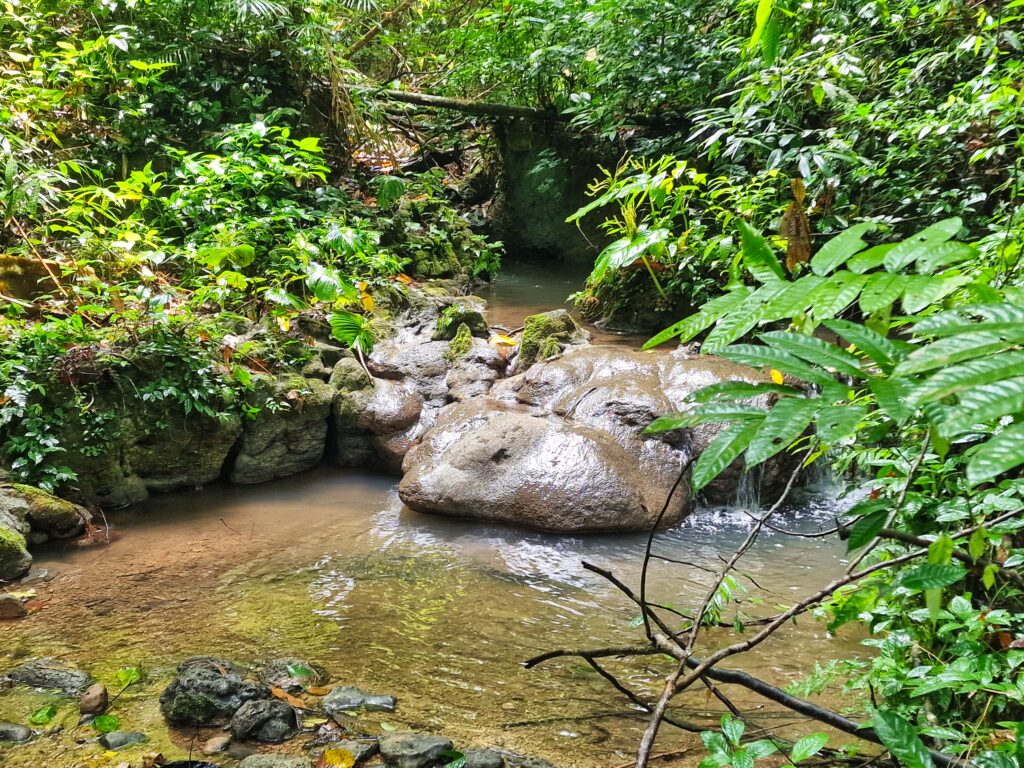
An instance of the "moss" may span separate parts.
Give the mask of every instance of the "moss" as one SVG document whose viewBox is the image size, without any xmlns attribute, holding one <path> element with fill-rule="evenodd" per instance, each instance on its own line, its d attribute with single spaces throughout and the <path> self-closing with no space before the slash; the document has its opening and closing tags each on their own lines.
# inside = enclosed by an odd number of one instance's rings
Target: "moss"
<svg viewBox="0 0 1024 768">
<path fill-rule="evenodd" d="M 26 518 L 31 527 L 49 534 L 54 534 L 75 531 L 84 526 L 83 515 L 78 506 L 32 486 L 21 484 L 13 484 L 9 487 L 24 499 L 28 508 Z"/>
<path fill-rule="evenodd" d="M 524 321 L 524 327 L 520 341 L 519 357 L 517 365 L 521 368 L 537 361 L 561 352 L 565 344 L 571 340 L 578 329 L 575 323 L 567 313 L 558 311 L 528 316 Z"/>
<path fill-rule="evenodd" d="M 25 538 L 20 533 L 0 525 L 0 578 L 5 579 L 15 578 L 27 571 L 31 564 L 31 558 L 28 552 Z"/>
<path fill-rule="evenodd" d="M 469 326 L 465 323 L 460 323 L 456 332 L 449 344 L 449 346 L 445 353 L 445 359 L 452 363 L 466 356 L 471 349 L 473 336 Z"/>
<path fill-rule="evenodd" d="M 489 325 L 481 312 L 458 303 L 454 303 L 445 308 L 439 315 L 435 332 L 433 336 L 433 340 L 451 340 L 455 335 L 461 324 L 467 325 L 473 335 L 485 338 L 489 335 L 490 329 Z"/>
<path fill-rule="evenodd" d="M 179 693 L 169 698 L 166 704 L 165 713 L 170 721 L 177 724 L 194 725 L 204 725 L 216 721 L 221 715 L 220 709 L 214 701 L 205 695 L 197 693 Z"/>
</svg>

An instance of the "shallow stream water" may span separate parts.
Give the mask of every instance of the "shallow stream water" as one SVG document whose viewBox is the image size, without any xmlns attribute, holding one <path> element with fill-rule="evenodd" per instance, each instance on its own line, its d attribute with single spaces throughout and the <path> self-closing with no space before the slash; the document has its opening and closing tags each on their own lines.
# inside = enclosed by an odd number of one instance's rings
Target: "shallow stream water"
<svg viewBox="0 0 1024 768">
<path fill-rule="evenodd" d="M 246 663 L 293 655 L 327 667 L 333 679 L 399 697 L 397 712 L 364 717 L 375 726 L 445 733 L 462 745 L 492 746 L 542 756 L 562 768 L 610 768 L 629 762 L 644 724 L 637 711 L 585 665 L 567 658 L 526 671 L 520 662 L 550 649 L 629 645 L 641 640 L 634 609 L 611 585 L 581 567 L 584 559 L 636 586 L 647 535 L 554 535 L 420 515 L 405 510 L 396 496 L 396 478 L 327 468 L 262 486 L 219 486 L 162 496 L 109 517 L 115 532 L 110 545 L 37 552 L 36 564 L 55 577 L 34 586 L 41 608 L 25 620 L 0 624 L 0 670 L 28 656 L 51 655 L 90 671 L 109 686 L 119 666 L 142 665 L 148 681 L 127 691 L 114 708 L 125 729 L 147 732 L 151 749 L 184 758 L 195 734 L 167 731 L 155 702 L 178 660 L 208 653 Z M 729 510 L 703 510 L 657 538 L 656 551 L 697 566 L 656 563 L 650 577 L 650 591 L 659 602 L 683 608 L 699 603 L 712 576 L 707 571 L 744 538 L 751 518 L 741 505 Z M 836 542 L 766 534 L 744 562 L 742 609 L 752 615 L 769 613 L 841 570 L 843 551 Z M 744 658 L 739 666 L 783 686 L 832 655 L 849 652 L 853 640 L 826 640 L 823 627 L 807 618 Z M 135 753 L 107 756 L 93 743 L 76 744 L 77 706 L 64 699 L 57 720 L 67 731 L 0 754 L 0 763 L 14 768 L 116 765 Z M 532 311 L 555 307 L 573 285 L 541 283 L 536 272 L 509 270 L 491 290 L 492 321 L 513 326 Z M 778 518 L 779 525 L 812 532 L 832 522 L 835 511 L 827 492 L 806 496 Z M 54 697 L 20 689 L 0 691 L 0 720 L 21 722 Z M 640 664 L 610 664 L 633 687 L 654 691 L 666 665 L 652 657 Z M 702 691 L 682 700 L 677 716 L 710 724 L 722 715 L 722 705 Z M 728 691 L 737 704 L 758 707 L 756 718 L 767 725 L 805 729 L 796 719 L 740 691 Z M 694 746 L 696 738 L 666 730 L 658 751 Z M 702 646 L 703 653 L 725 639 L 711 631 Z"/>
</svg>

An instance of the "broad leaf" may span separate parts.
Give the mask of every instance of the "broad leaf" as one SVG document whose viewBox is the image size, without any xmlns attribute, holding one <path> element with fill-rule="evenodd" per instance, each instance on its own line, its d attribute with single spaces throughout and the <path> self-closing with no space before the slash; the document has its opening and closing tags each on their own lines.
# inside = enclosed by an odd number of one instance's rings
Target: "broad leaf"
<svg viewBox="0 0 1024 768">
<path fill-rule="evenodd" d="M 1012 424 L 975 450 L 967 464 L 967 480 L 973 485 L 992 479 L 1003 473 L 1024 463 L 1024 424 Z"/>
<path fill-rule="evenodd" d="M 875 229 L 876 225 L 866 221 L 850 227 L 826 242 L 811 259 L 811 268 L 816 275 L 826 276 L 867 246 L 862 238 L 863 235 Z"/>
<path fill-rule="evenodd" d="M 680 344 L 690 340 L 709 327 L 716 321 L 742 304 L 754 292 L 746 286 L 742 286 L 705 304 L 700 311 L 674 324 L 647 341 L 643 346 L 643 350 L 648 350 L 674 338 L 679 337 Z"/>
<path fill-rule="evenodd" d="M 795 743 L 790 751 L 790 761 L 795 764 L 803 761 L 813 756 L 822 750 L 828 741 L 828 736 L 823 733 L 815 733 L 802 738 Z"/>
<path fill-rule="evenodd" d="M 697 493 L 717 477 L 739 457 L 751 442 L 760 425 L 759 419 L 731 425 L 716 436 L 700 456 L 694 465 L 691 476 L 691 492 Z"/>
<path fill-rule="evenodd" d="M 770 247 L 766 239 L 752 228 L 746 221 L 740 220 L 739 225 L 744 265 L 757 280 L 764 284 L 768 284 L 785 279 L 785 273 L 782 266 Z"/>
<path fill-rule="evenodd" d="M 804 433 L 822 403 L 819 399 L 791 397 L 780 399 L 762 421 L 758 430 L 746 451 L 745 460 L 747 466 L 752 467 L 766 460 L 786 448 Z"/>
<path fill-rule="evenodd" d="M 957 565 L 928 563 L 919 566 L 903 574 L 900 580 L 901 585 L 909 589 L 921 590 L 938 589 L 951 585 L 963 579 L 966 574 L 965 570 Z"/>
<path fill-rule="evenodd" d="M 847 542 L 847 551 L 852 552 L 870 543 L 885 525 L 889 516 L 889 510 L 879 509 L 864 516 L 855 523 L 850 530 Z"/>
<path fill-rule="evenodd" d="M 911 724 L 895 713 L 877 709 L 872 712 L 872 723 L 875 733 L 893 756 L 906 768 L 933 768 L 932 758 Z"/>
</svg>

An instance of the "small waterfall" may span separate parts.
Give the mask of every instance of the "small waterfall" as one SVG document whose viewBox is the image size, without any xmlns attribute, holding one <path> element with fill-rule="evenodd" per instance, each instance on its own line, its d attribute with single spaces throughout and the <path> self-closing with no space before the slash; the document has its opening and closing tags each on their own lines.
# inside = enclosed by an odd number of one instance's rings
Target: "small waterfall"
<svg viewBox="0 0 1024 768">
<path fill-rule="evenodd" d="M 734 496 L 729 508 L 738 511 L 755 512 L 761 509 L 761 468 L 756 466 L 753 470 L 740 472 Z"/>
</svg>

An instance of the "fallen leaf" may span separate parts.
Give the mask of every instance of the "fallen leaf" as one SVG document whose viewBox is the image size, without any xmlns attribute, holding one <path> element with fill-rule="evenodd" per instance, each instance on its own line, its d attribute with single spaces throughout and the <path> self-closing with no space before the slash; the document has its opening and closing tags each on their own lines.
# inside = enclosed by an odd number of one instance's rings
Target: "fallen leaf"
<svg viewBox="0 0 1024 768">
<path fill-rule="evenodd" d="M 341 749 L 327 749 L 321 755 L 316 764 L 316 768 L 352 768 L 355 764 L 355 758 L 353 754 L 347 750 Z"/>
<path fill-rule="evenodd" d="M 332 686 L 310 686 L 305 689 L 307 693 L 316 696 L 324 696 L 330 693 Z"/>
<path fill-rule="evenodd" d="M 274 696 L 288 703 L 292 706 L 301 709 L 308 709 L 306 703 L 288 693 L 282 689 L 276 687 L 271 689 Z"/>
<path fill-rule="evenodd" d="M 770 376 L 772 381 L 777 384 L 782 385 L 784 380 L 781 372 L 775 369 L 770 369 Z"/>
</svg>

